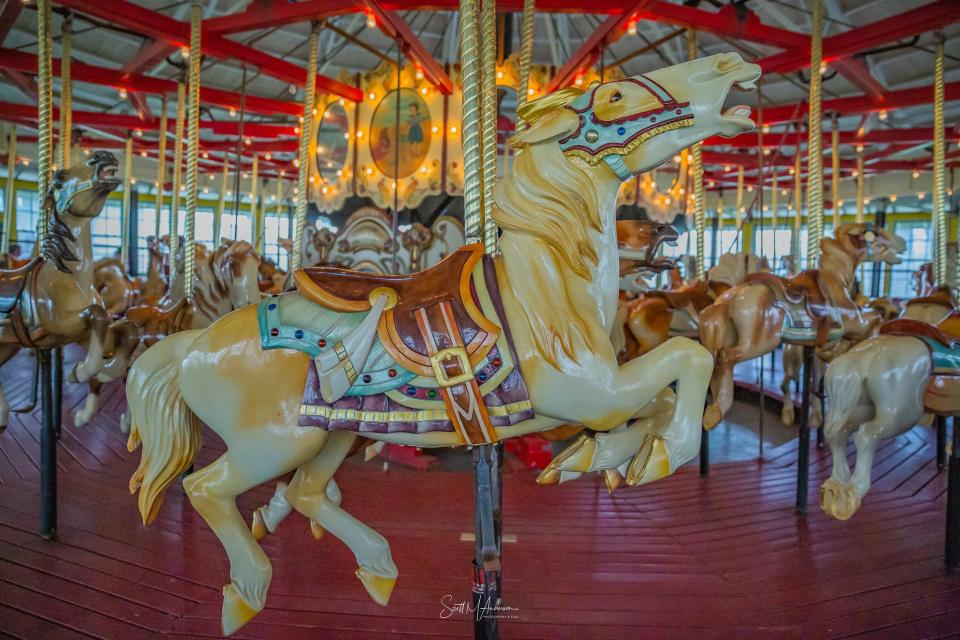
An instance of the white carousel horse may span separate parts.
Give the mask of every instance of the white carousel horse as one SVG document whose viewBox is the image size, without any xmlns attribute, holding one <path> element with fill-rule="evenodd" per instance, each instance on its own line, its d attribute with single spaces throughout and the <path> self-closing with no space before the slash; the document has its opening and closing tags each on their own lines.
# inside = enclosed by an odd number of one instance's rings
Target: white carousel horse
<svg viewBox="0 0 960 640">
<path fill-rule="evenodd" d="M 833 464 L 831 476 L 820 486 L 820 504 L 824 512 L 840 520 L 847 520 L 859 509 L 861 501 L 870 488 L 873 458 L 880 441 L 903 434 L 921 421 L 922 414 L 960 415 L 960 314 L 953 312 L 937 325 L 909 319 L 898 319 L 883 325 L 880 335 L 862 342 L 834 360 L 827 369 L 824 383 L 829 401 L 825 424 L 825 434 L 831 449 Z M 847 461 L 846 446 L 852 433 L 856 448 L 855 469 L 852 474 Z"/>
<path fill-rule="evenodd" d="M 707 351 L 689 339 L 674 338 L 641 357 L 619 366 L 609 338 L 617 309 L 618 256 L 614 230 L 616 196 L 622 182 L 669 159 L 683 149 L 712 135 L 732 136 L 754 128 L 747 106 L 721 109 L 730 88 L 752 89 L 761 69 L 735 54 L 721 54 L 581 91 L 571 87 L 526 104 L 520 114 L 530 125 L 510 141 L 519 151 L 510 174 L 496 185 L 494 218 L 503 231 L 498 258 L 482 258 L 479 244 L 462 249 L 433 269 L 414 276 L 373 276 L 325 268 L 297 271 L 298 290 L 228 314 L 203 331 L 185 331 L 158 342 L 137 360 L 128 377 L 127 394 L 132 416 L 131 447 L 143 444 L 142 462 L 130 482 L 146 524 L 156 518 L 165 489 L 191 465 L 200 446 L 200 420 L 222 437 L 228 449 L 218 460 L 183 479 L 190 501 L 223 543 L 230 561 L 230 581 L 223 591 L 222 627 L 229 635 L 263 609 L 272 573 L 270 562 L 243 521 L 234 501 L 241 492 L 296 469 L 284 497 L 295 509 L 347 544 L 358 559 L 357 575 L 375 602 L 386 605 L 398 576 L 386 539 L 341 509 L 328 495 L 329 482 L 363 426 L 366 438 L 420 447 L 443 447 L 508 439 L 573 421 L 603 432 L 648 414 L 626 428 L 641 483 L 665 477 L 698 453 L 704 399 L 713 363 Z M 395 361 L 389 375 L 412 381 L 403 388 L 370 396 L 347 396 L 361 381 L 364 360 Z M 490 364 L 513 377 L 509 393 L 526 393 L 528 400 L 494 406 L 488 399 L 506 391 L 502 384 L 478 402 L 476 387 Z M 328 332 L 320 334 L 284 324 L 283 318 L 319 318 Z M 491 362 L 488 356 L 493 339 L 501 355 Z M 469 321 L 470 340 L 455 327 Z M 438 391 L 451 410 L 436 409 Z M 344 408 L 350 404 L 388 411 Z M 501 314 L 493 299 L 502 295 Z"/>
</svg>

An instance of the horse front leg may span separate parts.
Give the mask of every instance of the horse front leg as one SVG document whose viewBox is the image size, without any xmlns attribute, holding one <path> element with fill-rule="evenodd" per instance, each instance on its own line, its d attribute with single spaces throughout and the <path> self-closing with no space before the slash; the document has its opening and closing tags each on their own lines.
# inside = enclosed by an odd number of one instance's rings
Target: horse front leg
<svg viewBox="0 0 960 640">
<path fill-rule="evenodd" d="M 125 375 L 135 350 L 140 343 L 141 333 L 140 328 L 131 322 L 122 319 L 110 325 L 109 330 L 117 343 L 113 351 L 113 355 L 104 364 L 98 376 L 99 381 L 105 382 L 117 379 Z"/>
<path fill-rule="evenodd" d="M 100 372 L 104 364 L 104 346 L 109 322 L 109 318 L 103 307 L 99 305 L 91 305 L 81 312 L 80 317 L 87 325 L 89 335 L 85 358 L 76 365 L 69 375 L 68 380 L 72 382 L 84 383 Z"/>
</svg>

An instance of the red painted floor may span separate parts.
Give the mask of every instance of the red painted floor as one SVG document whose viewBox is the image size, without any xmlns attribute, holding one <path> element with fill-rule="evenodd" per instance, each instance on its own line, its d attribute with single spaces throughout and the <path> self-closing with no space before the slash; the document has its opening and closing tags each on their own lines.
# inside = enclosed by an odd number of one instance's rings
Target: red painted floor
<svg viewBox="0 0 960 640">
<path fill-rule="evenodd" d="M 537 486 L 530 471 L 507 471 L 504 476 L 504 532 L 517 540 L 504 546 L 504 596 L 517 618 L 501 621 L 503 638 L 585 639 L 644 638 L 921 638 L 960 637 L 960 576 L 946 574 L 942 566 L 945 475 L 935 469 L 932 431 L 917 429 L 885 445 L 877 456 L 874 487 L 860 513 L 845 524 L 824 517 L 814 502 L 807 519 L 794 516 L 795 443 L 767 449 L 765 460 L 715 464 L 711 479 L 701 479 L 692 464 L 667 480 L 639 489 L 622 489 L 612 497 L 592 478 L 549 488 Z M 176 487 L 171 488 L 157 524 L 144 528 L 126 486 L 138 456 L 127 452 L 117 425 L 124 398 L 118 384 L 106 389 L 104 410 L 91 426 L 77 430 L 67 417 L 59 447 L 60 521 L 58 540 L 46 543 L 36 535 L 38 508 L 38 416 L 16 414 L 0 445 L 0 635 L 36 639 L 87 637 L 130 639 L 157 637 L 219 637 L 220 587 L 228 581 L 223 549 Z M 294 514 L 263 546 L 275 565 L 267 609 L 235 636 L 241 638 L 465 638 L 471 636 L 471 622 L 460 614 L 444 620 L 441 600 L 449 593 L 453 602 L 469 599 L 471 543 L 459 541 L 461 532 L 472 531 L 472 478 L 465 473 L 382 468 L 353 459 L 337 474 L 347 509 L 390 540 L 401 576 L 389 607 L 373 605 L 354 576 L 354 560 L 345 546 L 330 536 L 314 542 L 304 519 Z M 2 369 L 2 384 L 16 407 L 27 398 L 30 362 L 23 354 Z M 813 451 L 811 498 L 830 467 L 826 450 Z M 262 487 L 239 500 L 244 516 L 269 497 L 272 487 Z M 221 444 L 209 432 L 198 465 L 218 456 Z M 82 399 L 83 388 L 67 384 L 65 403 L 72 408 Z"/>
</svg>

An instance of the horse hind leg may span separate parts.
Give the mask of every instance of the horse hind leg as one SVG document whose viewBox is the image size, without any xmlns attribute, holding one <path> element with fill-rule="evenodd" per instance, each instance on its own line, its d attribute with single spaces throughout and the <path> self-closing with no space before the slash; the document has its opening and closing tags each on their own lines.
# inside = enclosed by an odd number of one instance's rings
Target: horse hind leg
<svg viewBox="0 0 960 640">
<path fill-rule="evenodd" d="M 781 420 L 785 426 L 793 426 L 795 419 L 795 406 L 793 400 L 793 394 L 791 390 L 791 383 L 795 383 L 799 378 L 802 349 L 799 345 L 785 344 L 782 354 L 782 364 L 784 377 L 781 383 L 781 387 L 783 406 L 781 412 Z"/>
<path fill-rule="evenodd" d="M 285 495 L 295 509 L 320 525 L 346 544 L 354 554 L 358 565 L 356 574 L 373 600 L 384 607 L 389 601 L 398 573 L 390 552 L 389 544 L 384 537 L 346 512 L 330 498 L 329 481 L 350 450 L 356 434 L 335 431 L 330 437 L 326 446 L 316 458 L 300 466 Z"/>
<path fill-rule="evenodd" d="M 224 587 L 221 624 L 224 635 L 230 635 L 255 616 L 265 605 L 267 590 L 272 577 L 271 564 L 247 527 L 236 505 L 236 496 L 255 486 L 288 471 L 316 454 L 323 446 L 327 432 L 315 429 L 304 429 L 305 437 L 290 437 L 282 438 L 272 435 L 267 439 L 244 442 L 242 448 L 230 449 L 216 461 L 185 478 L 183 484 L 192 505 L 215 533 L 227 552 L 230 565 L 230 583 Z"/>
<path fill-rule="evenodd" d="M 288 482 L 282 480 L 277 482 L 274 494 L 268 503 L 256 509 L 252 517 L 251 531 L 254 537 L 258 541 L 270 534 L 274 534 L 280 523 L 292 513 L 293 507 L 287 499 L 286 494 L 289 486 Z M 331 478 L 326 489 L 327 497 L 337 505 L 341 505 L 342 495 L 335 480 Z M 320 540 L 325 532 L 321 525 L 315 521 L 311 520 L 311 531 L 315 539 Z"/>
</svg>

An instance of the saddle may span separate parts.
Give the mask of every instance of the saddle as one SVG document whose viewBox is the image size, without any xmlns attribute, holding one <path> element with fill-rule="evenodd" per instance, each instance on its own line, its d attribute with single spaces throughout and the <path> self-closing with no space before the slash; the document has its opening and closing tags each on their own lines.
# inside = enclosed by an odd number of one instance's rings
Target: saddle
<svg viewBox="0 0 960 640">
<path fill-rule="evenodd" d="M 31 275 L 36 268 L 42 264 L 42 259 L 38 257 L 33 259 L 23 267 L 10 270 L 0 270 L 0 315 L 4 316 L 8 315 L 14 310 Z"/>
<path fill-rule="evenodd" d="M 956 348 L 960 343 L 960 313 L 953 312 L 939 324 L 935 325 L 918 320 L 901 318 L 889 321 L 880 326 L 879 334 L 883 335 L 910 336 L 933 341 L 948 349 Z"/>
<path fill-rule="evenodd" d="M 418 273 L 403 275 L 368 274 L 331 267 L 310 267 L 295 272 L 294 277 L 298 293 L 307 299 L 334 311 L 359 312 L 383 309 L 377 320 L 376 331 L 385 350 L 404 369 L 437 380 L 450 419 L 469 444 L 492 442 L 496 439 L 474 375 L 474 368 L 485 359 L 500 335 L 501 328 L 484 316 L 478 305 L 471 274 L 483 257 L 483 245 L 473 244 L 461 248 L 433 267 Z M 348 350 L 340 348 L 338 356 L 348 374 L 353 368 Z"/>
<path fill-rule="evenodd" d="M 774 291 L 775 295 L 779 298 L 793 304 L 800 304 L 806 301 L 807 305 L 812 308 L 823 307 L 825 303 L 825 297 L 819 285 L 819 270 L 805 270 L 790 278 L 783 278 L 767 272 L 758 272 L 749 274 L 743 279 L 743 284 L 764 284 Z"/>
</svg>

